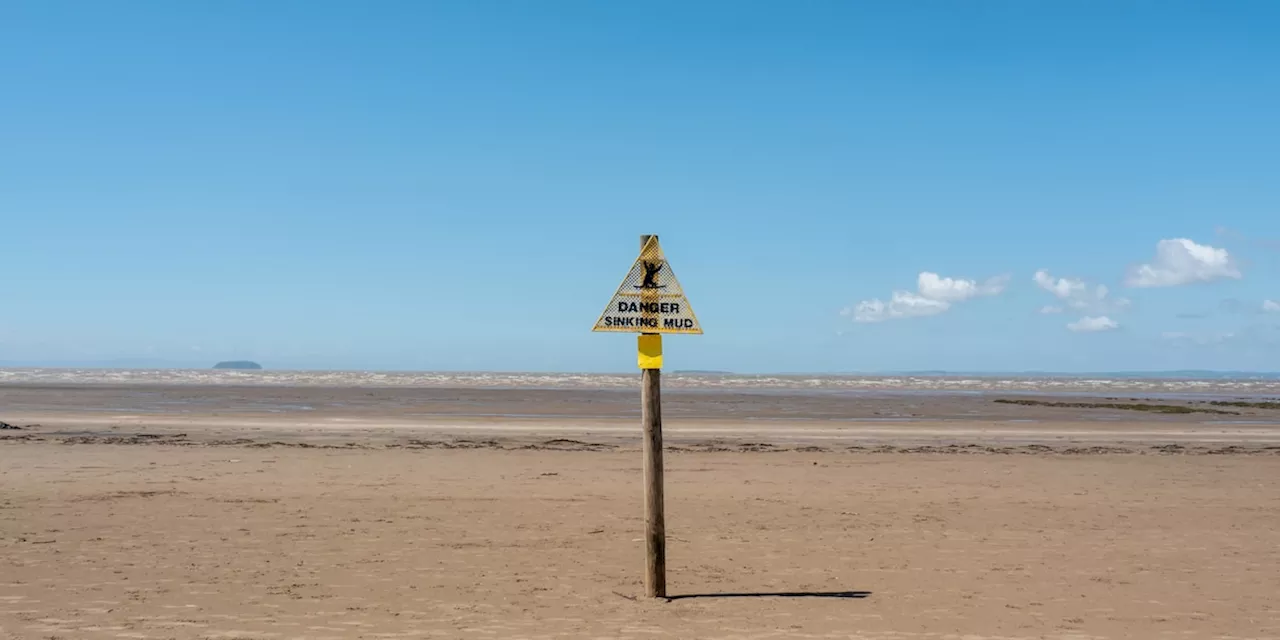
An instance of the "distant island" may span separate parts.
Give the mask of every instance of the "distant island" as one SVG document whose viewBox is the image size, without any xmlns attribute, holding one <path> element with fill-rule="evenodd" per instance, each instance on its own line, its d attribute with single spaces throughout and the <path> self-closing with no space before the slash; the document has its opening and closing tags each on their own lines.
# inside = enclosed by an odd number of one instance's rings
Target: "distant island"
<svg viewBox="0 0 1280 640">
<path fill-rule="evenodd" d="M 224 361 L 214 365 L 213 369 L 227 369 L 250 370 L 262 370 L 263 368 L 260 364 L 250 361 Z"/>
</svg>

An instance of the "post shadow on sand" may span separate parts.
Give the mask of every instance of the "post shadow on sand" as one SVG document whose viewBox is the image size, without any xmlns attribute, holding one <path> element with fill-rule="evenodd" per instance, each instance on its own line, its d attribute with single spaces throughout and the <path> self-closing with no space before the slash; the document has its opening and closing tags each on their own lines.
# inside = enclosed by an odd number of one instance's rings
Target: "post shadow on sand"
<svg viewBox="0 0 1280 640">
<path fill-rule="evenodd" d="M 805 591 L 796 591 L 794 592 L 770 592 L 748 593 L 715 593 L 674 595 L 664 598 L 668 601 L 688 599 L 737 598 L 821 598 L 844 599 L 865 599 L 872 594 L 868 591 L 833 591 L 827 592 Z"/>
</svg>

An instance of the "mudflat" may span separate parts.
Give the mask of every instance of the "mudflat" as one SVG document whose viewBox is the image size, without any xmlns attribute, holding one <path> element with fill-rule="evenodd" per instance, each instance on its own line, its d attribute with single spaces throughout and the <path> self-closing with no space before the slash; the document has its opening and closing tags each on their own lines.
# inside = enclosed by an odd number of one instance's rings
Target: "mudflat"
<svg viewBox="0 0 1280 640">
<path fill-rule="evenodd" d="M 19 432 L 24 439 L 57 442 L 120 442 L 139 435 L 180 440 L 190 444 L 244 440 L 360 446 L 537 446 L 549 440 L 576 440 L 598 448 L 638 447 L 638 390 L 584 389 L 389 388 L 361 387 L 185 385 L 50 385 L 0 384 L 0 420 L 30 428 Z M 1280 453 L 1280 405 L 1273 400 L 1231 400 L 1218 396 L 1188 396 L 1175 399 L 1051 394 L 836 393 L 786 389 L 764 391 L 676 389 L 663 394 L 663 410 L 667 443 L 691 449 L 871 449 L 895 451 L 995 449 L 1008 451 L 1121 452 L 1180 450 L 1205 453 L 1253 452 Z"/>
</svg>

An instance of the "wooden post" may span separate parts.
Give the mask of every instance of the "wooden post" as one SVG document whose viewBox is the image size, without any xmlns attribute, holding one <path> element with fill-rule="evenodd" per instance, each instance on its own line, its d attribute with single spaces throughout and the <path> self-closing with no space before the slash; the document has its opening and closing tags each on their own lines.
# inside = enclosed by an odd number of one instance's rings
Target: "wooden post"
<svg viewBox="0 0 1280 640">
<path fill-rule="evenodd" d="M 642 369 L 643 475 L 645 491 L 646 596 L 651 597 L 666 598 L 666 570 L 662 422 L 661 423 L 660 369 Z M 640 241 L 642 250 L 652 236 L 642 234 Z"/>
</svg>

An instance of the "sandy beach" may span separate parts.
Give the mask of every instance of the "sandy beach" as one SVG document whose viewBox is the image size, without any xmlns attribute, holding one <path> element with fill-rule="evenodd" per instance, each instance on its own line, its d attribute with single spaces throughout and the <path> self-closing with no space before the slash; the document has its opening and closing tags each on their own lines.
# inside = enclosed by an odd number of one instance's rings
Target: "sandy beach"
<svg viewBox="0 0 1280 640">
<path fill-rule="evenodd" d="M 9 384 L 0 387 L 0 420 L 24 428 L 0 432 L 0 637 L 205 639 L 485 637 L 494 638 L 1280 638 L 1280 546 L 1280 432 L 1270 410 L 1241 408 L 1239 415 L 998 404 L 990 396 L 861 397 L 699 392 L 668 397 L 667 511 L 670 601 L 646 601 L 642 596 L 641 488 L 634 394 L 602 390 L 370 389 Z M 878 412 L 907 413 L 906 420 L 877 420 Z"/>
<path fill-rule="evenodd" d="M 0 0 L 0 640 L 1280 640 L 1280 0 L 1244 2 L 552 2 L 483 0 L 229 2 Z"/>
</svg>

